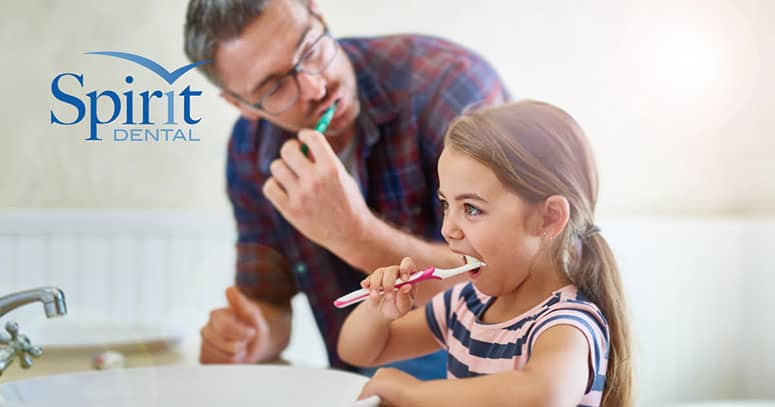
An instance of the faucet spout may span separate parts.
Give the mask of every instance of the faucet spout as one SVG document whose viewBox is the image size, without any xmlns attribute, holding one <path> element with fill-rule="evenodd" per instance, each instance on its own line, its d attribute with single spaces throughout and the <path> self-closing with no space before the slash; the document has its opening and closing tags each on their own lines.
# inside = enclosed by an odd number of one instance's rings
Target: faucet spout
<svg viewBox="0 0 775 407">
<path fill-rule="evenodd" d="M 0 298 L 0 317 L 13 310 L 27 304 L 34 302 L 40 302 L 43 304 L 45 313 L 48 318 L 59 317 L 67 314 L 67 309 L 64 294 L 61 289 L 54 287 L 42 287 L 31 289 L 10 294 Z"/>
</svg>

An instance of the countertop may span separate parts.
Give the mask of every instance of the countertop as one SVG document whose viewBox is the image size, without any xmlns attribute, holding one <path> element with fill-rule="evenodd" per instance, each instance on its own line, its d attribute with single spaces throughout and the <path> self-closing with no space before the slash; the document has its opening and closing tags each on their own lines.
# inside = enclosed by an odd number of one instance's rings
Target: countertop
<svg viewBox="0 0 775 407">
<path fill-rule="evenodd" d="M 199 338 L 192 338 L 187 340 L 182 340 L 172 343 L 159 342 L 140 344 L 131 344 L 116 346 L 75 347 L 71 348 L 44 348 L 44 354 L 33 360 L 32 366 L 27 369 L 22 369 L 17 358 L 0 377 L 0 383 L 27 379 L 40 376 L 77 372 L 92 371 L 96 370 L 92 359 L 104 351 L 119 351 L 125 358 L 125 368 L 173 365 L 193 365 L 198 364 Z"/>
</svg>

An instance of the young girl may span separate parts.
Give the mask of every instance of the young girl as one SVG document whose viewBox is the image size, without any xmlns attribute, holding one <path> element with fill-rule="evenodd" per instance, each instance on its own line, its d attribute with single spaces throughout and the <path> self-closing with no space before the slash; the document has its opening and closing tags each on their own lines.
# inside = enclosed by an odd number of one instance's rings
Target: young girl
<svg viewBox="0 0 775 407">
<path fill-rule="evenodd" d="M 386 404 L 402 406 L 448 405 L 631 406 L 631 377 L 629 336 L 622 287 L 613 255 L 593 220 L 598 188 L 596 169 L 588 142 L 574 119 L 558 107 L 526 100 L 460 116 L 450 126 L 438 164 L 440 201 L 445 214 L 441 232 L 453 252 L 478 258 L 486 265 L 468 275 L 470 280 L 434 297 L 425 307 L 412 310 L 414 288 L 408 285 L 394 291 L 396 278 L 404 279 L 417 270 L 411 259 L 405 258 L 400 265 L 378 269 L 361 283 L 371 291 L 370 298 L 351 313 L 342 329 L 338 345 L 341 358 L 357 366 L 371 366 L 430 353 L 441 347 L 448 350 L 448 379 L 422 382 L 396 369 L 380 369 L 362 391 L 362 398 L 377 394 Z"/>
</svg>

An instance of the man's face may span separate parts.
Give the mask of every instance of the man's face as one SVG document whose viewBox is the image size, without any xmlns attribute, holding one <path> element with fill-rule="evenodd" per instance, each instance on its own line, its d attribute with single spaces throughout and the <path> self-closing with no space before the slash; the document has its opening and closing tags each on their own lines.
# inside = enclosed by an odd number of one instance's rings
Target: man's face
<svg viewBox="0 0 775 407">
<path fill-rule="evenodd" d="M 221 43 L 215 53 L 215 66 L 224 88 L 223 97 L 241 110 L 244 116 L 255 119 L 264 118 L 286 130 L 297 131 L 303 128 L 313 128 L 324 111 L 334 102 L 338 103 L 335 115 L 326 134 L 334 145 L 341 144 L 335 141 L 337 135 L 350 133 L 360 109 L 356 89 L 355 74 L 347 56 L 336 43 L 336 55 L 326 69 L 318 74 L 298 73 L 297 78 L 299 91 L 297 100 L 284 112 L 273 114 L 255 108 L 244 102 L 257 103 L 276 79 L 287 73 L 302 56 L 314 50 L 313 45 L 326 30 L 322 19 L 311 12 L 303 5 L 294 0 L 274 0 L 269 3 L 260 16 L 247 26 L 240 36 Z"/>
</svg>

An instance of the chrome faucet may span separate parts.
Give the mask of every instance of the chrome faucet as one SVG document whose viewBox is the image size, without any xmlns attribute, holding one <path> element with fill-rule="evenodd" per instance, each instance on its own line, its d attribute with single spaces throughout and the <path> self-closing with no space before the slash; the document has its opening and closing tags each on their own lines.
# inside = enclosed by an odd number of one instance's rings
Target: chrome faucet
<svg viewBox="0 0 775 407">
<path fill-rule="evenodd" d="M 64 295 L 61 289 L 54 287 L 43 287 L 10 294 L 0 298 L 0 318 L 14 309 L 33 302 L 42 302 L 46 316 L 50 318 L 66 315 L 67 311 Z M 6 323 L 5 328 L 9 335 L 0 334 L 0 375 L 12 363 L 15 358 L 19 357 L 21 366 L 26 369 L 32 365 L 32 357 L 38 358 L 42 353 L 42 349 L 32 345 L 27 336 L 20 333 L 18 324 L 10 321 Z"/>
</svg>

